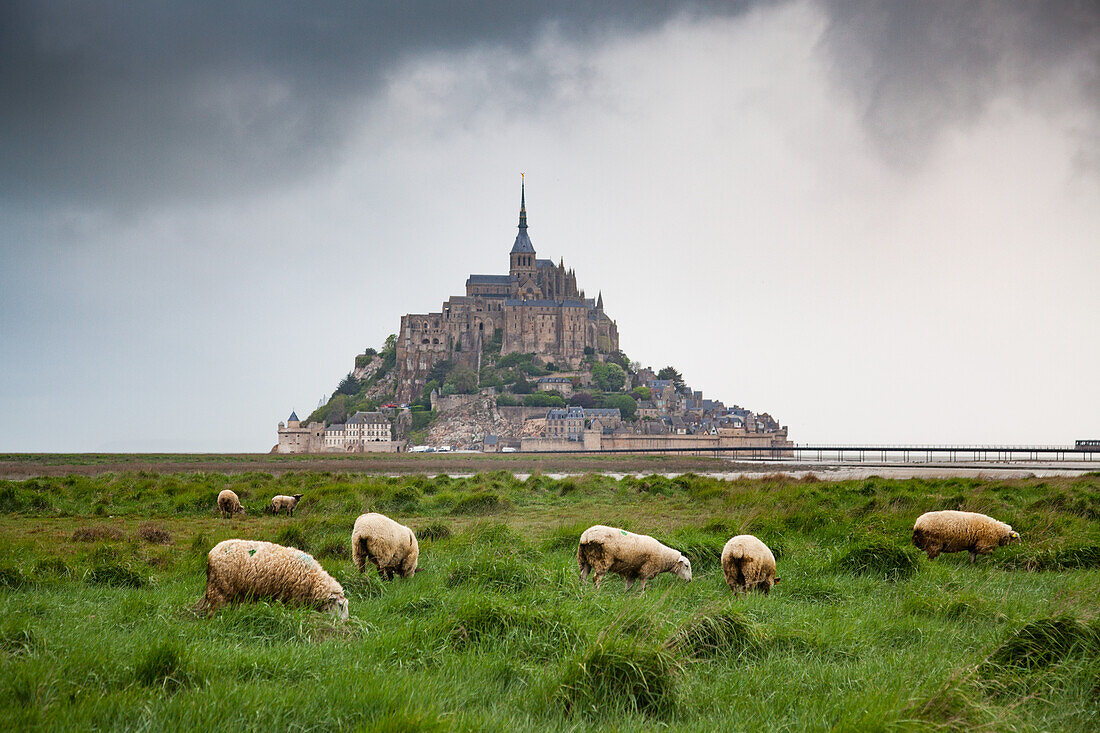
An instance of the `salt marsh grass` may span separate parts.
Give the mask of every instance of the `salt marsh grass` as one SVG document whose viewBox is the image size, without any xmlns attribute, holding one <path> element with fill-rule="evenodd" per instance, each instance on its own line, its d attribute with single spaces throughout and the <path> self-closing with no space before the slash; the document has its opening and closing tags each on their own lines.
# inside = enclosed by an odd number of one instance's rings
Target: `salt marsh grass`
<svg viewBox="0 0 1100 733">
<path fill-rule="evenodd" d="M 1064 479 L 799 481 L 779 476 L 728 482 L 696 476 L 615 480 L 596 475 L 557 481 L 538 474 L 523 482 L 501 472 L 460 479 L 329 474 L 122 474 L 0 482 L 0 721 L 4 729 L 419 730 L 720 730 L 1094 730 L 1100 727 L 1100 523 L 1100 476 Z M 309 550 L 345 588 L 352 618 L 342 624 L 309 609 L 262 603 L 230 606 L 206 619 L 188 610 L 203 593 L 205 552 L 229 536 L 275 541 Z M 612 575 L 599 591 L 577 579 L 576 537 L 593 523 L 613 524 L 652 535 L 690 555 L 695 570 L 693 583 L 658 575 L 644 595 L 629 591 Z M 970 564 L 966 552 L 929 561 L 906 544 L 916 515 L 940 507 L 983 511 L 1010 522 L 1024 540 Z M 381 510 L 421 532 L 420 574 L 390 582 L 356 571 L 350 559 L 350 530 L 356 515 Z M 716 557 L 729 535 L 755 533 L 774 549 L 783 581 L 770 594 L 733 598 Z M 213 502 L 222 488 L 232 488 L 249 508 L 260 507 L 276 494 L 305 494 L 295 516 L 214 517 Z"/>
</svg>

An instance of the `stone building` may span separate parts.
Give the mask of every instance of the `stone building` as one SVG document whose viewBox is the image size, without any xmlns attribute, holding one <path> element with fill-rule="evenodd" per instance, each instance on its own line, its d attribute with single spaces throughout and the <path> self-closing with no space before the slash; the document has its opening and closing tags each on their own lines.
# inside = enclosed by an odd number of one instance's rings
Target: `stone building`
<svg viewBox="0 0 1100 733">
<path fill-rule="evenodd" d="M 585 408 L 578 406 L 571 406 L 566 408 L 552 409 L 547 411 L 545 437 L 549 438 L 573 440 L 581 440 L 585 430 L 592 427 L 593 423 L 598 422 L 600 426 L 612 428 L 622 423 L 621 414 L 619 408 Z"/>
<path fill-rule="evenodd" d="M 274 452 L 281 453 L 306 453 L 320 450 L 324 444 L 324 433 L 325 429 L 323 423 L 309 423 L 303 426 L 293 410 L 287 421 L 278 423 L 278 443 Z"/>
<path fill-rule="evenodd" d="M 596 299 L 586 298 L 584 291 L 579 289 L 575 272 L 565 267 L 563 258 L 556 264 L 549 259 L 539 259 L 528 234 L 525 191 L 522 186 L 518 232 L 509 255 L 509 271 L 507 275 L 472 274 L 467 278 L 465 295 L 451 296 L 437 313 L 403 315 L 397 341 L 398 401 L 408 401 L 418 397 L 426 382 L 426 376 L 433 364 L 446 359 L 479 371 L 483 344 L 495 338 L 501 339 L 501 354 L 516 352 L 533 353 L 543 360 L 562 366 L 579 367 L 588 348 L 591 353 L 610 353 L 620 348 L 616 323 L 605 313 L 601 292 Z"/>
<path fill-rule="evenodd" d="M 368 412 L 358 411 L 344 423 L 326 426 L 322 423 L 312 422 L 303 426 L 294 411 L 285 423 L 280 422 L 278 426 L 278 444 L 273 451 L 277 453 L 362 452 L 400 452 L 405 443 L 393 441 L 390 421 L 379 412 Z"/>
</svg>

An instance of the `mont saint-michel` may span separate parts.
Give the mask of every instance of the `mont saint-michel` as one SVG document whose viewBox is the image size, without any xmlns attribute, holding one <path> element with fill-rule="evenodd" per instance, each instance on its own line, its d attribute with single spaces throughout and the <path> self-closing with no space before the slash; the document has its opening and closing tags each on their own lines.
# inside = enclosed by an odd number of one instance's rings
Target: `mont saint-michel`
<svg viewBox="0 0 1100 733">
<path fill-rule="evenodd" d="M 650 450 L 703 450 L 733 446 L 789 447 L 787 429 L 769 415 L 711 398 L 688 385 L 674 365 L 657 370 L 630 360 L 620 347 L 619 327 L 606 310 L 602 291 L 589 298 L 564 259 L 540 258 L 529 233 L 525 186 L 521 183 L 518 230 L 508 253 L 508 274 L 470 274 L 465 281 L 465 294 L 448 296 L 438 312 L 403 314 L 398 333 L 389 337 L 381 351 L 369 348 L 355 357 L 354 367 L 331 395 L 304 421 L 294 412 L 278 426 L 277 452 L 346 452 L 457 449 L 493 451 Z"/>
</svg>

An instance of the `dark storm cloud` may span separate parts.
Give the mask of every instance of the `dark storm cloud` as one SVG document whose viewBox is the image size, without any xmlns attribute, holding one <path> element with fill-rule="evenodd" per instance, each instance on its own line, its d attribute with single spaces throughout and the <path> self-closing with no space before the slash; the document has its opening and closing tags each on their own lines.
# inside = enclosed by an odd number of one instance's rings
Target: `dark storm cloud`
<svg viewBox="0 0 1100 733">
<path fill-rule="evenodd" d="M 998 97 L 1011 96 L 1033 110 L 1060 113 L 1069 105 L 1084 113 L 1077 130 L 1069 131 L 1077 139 L 1081 163 L 1095 169 L 1100 160 L 1100 4 L 1094 0 L 1052 2 L 985 0 L 970 2 L 915 2 L 911 0 L 889 0 L 885 2 L 851 2 L 847 0 L 824 0 L 829 22 L 821 43 L 832 61 L 836 79 L 856 97 L 865 124 L 885 156 L 902 165 L 917 163 L 943 130 L 975 121 Z"/>
<path fill-rule="evenodd" d="M 227 2 L 29 2 L 5 2 L 0 13 L 0 195 L 7 198 L 56 198 L 62 200 L 141 200 L 171 195 L 216 195 L 222 191 L 273 184 L 305 173 L 338 157 L 348 105 L 377 86 L 397 64 L 420 53 L 453 51 L 483 45 L 523 50 L 551 23 L 571 39 L 650 28 L 677 14 L 731 9 L 731 3 L 603 2 L 561 4 L 502 2 Z"/>
<path fill-rule="evenodd" d="M 0 5 L 0 200 L 116 205 L 177 197 L 213 197 L 284 184 L 338 161 L 356 107 L 405 61 L 427 53 L 445 53 L 479 47 L 504 48 L 522 55 L 548 27 L 573 43 L 652 29 L 674 17 L 737 13 L 765 3 L 578 2 L 574 3 L 466 2 L 154 2 L 63 2 L 17 0 Z M 980 115 L 994 97 L 1007 90 L 1039 93 L 1053 71 L 1067 71 L 1091 116 L 1079 132 L 1083 156 L 1096 156 L 1100 6 L 1092 0 L 1067 3 L 824 2 L 827 24 L 822 43 L 839 82 L 852 93 L 883 152 L 902 164 L 914 163 L 944 127 L 964 123 Z M 527 93 L 537 99 L 541 76 L 532 68 Z"/>
</svg>

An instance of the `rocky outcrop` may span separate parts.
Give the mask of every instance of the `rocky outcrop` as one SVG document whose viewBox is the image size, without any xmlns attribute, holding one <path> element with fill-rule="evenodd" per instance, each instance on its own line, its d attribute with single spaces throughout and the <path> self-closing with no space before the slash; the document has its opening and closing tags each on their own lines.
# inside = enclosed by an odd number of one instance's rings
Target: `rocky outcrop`
<svg viewBox="0 0 1100 733">
<path fill-rule="evenodd" d="M 521 437 L 539 433 L 545 426 L 545 416 L 548 408 L 510 407 L 497 407 L 494 395 L 475 395 L 466 397 L 461 404 L 448 407 L 429 428 L 427 443 L 435 445 L 454 445 L 465 447 L 480 443 L 486 435 L 496 435 L 508 442 L 518 442 Z"/>
</svg>

